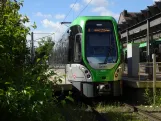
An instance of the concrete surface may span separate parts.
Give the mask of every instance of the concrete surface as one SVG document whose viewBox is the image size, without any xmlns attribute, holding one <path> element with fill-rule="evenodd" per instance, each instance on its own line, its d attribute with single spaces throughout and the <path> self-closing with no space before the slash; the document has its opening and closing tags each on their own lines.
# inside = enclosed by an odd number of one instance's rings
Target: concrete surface
<svg viewBox="0 0 161 121">
<path fill-rule="evenodd" d="M 55 72 L 57 74 L 51 77 L 50 78 L 51 81 L 53 81 L 54 85 L 53 89 L 57 91 L 61 91 L 65 90 L 63 91 L 72 90 L 72 84 L 68 81 L 65 79 L 65 69 L 49 69 Z M 60 78 L 62 81 L 61 83 L 59 80 Z"/>
</svg>

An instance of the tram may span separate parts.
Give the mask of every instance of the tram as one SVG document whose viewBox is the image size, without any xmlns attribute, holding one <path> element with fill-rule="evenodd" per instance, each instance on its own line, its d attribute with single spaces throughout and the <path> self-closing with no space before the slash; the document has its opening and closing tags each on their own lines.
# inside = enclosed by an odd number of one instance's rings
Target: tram
<svg viewBox="0 0 161 121">
<path fill-rule="evenodd" d="M 58 53 L 60 58 L 57 59 L 59 63 L 65 64 L 66 76 L 66 80 L 72 83 L 72 85 L 84 95 L 87 97 L 94 97 L 102 95 L 122 96 L 122 79 L 124 64 L 122 45 L 119 39 L 118 32 L 118 28 L 116 20 L 110 16 L 80 16 L 71 23 L 68 29 L 58 42 L 61 47 L 63 51 Z"/>
</svg>

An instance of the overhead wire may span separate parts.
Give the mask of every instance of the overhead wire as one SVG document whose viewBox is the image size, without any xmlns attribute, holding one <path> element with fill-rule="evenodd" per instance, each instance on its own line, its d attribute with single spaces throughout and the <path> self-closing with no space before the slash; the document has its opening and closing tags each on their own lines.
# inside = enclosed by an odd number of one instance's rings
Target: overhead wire
<svg viewBox="0 0 161 121">
<path fill-rule="evenodd" d="M 66 18 L 67 18 L 74 7 L 75 5 L 78 1 L 79 0 L 75 0 L 74 4 L 73 5 L 69 11 L 66 15 L 64 19 L 63 18 L 63 22 L 64 22 Z M 78 18 L 80 15 L 88 6 L 92 1 L 93 0 L 90 0 L 87 4 L 81 11 L 77 16 L 76 18 Z M 60 31 L 60 25 L 56 28 L 59 28 L 55 31 L 56 32 L 52 34 L 44 37 L 39 38 L 35 40 L 34 41 L 45 38 L 46 37 L 48 37 L 58 32 L 59 29 Z M 67 27 L 69 27 L 68 25 Z"/>
<path fill-rule="evenodd" d="M 78 1 L 79 0 L 75 0 L 74 4 L 73 5 L 69 11 L 66 15 L 62 22 L 64 22 L 66 18 L 67 18 L 74 7 Z M 57 31 L 60 30 L 60 23 L 59 26 L 56 28 L 58 28 L 55 33 L 59 32 Z M 70 27 L 66 25 L 68 28 Z"/>
<path fill-rule="evenodd" d="M 75 5 L 78 1 L 79 0 L 75 0 L 74 4 L 73 5 L 66 16 L 63 21 L 63 23 L 68 16 L 74 7 Z"/>
<path fill-rule="evenodd" d="M 90 0 L 87 4 L 80 12 L 77 16 L 76 18 L 78 18 L 80 15 L 88 6 L 92 1 L 93 0 Z"/>
<path fill-rule="evenodd" d="M 63 23 L 68 16 L 77 2 L 79 0 L 75 0 L 75 1 L 73 5 L 65 17 L 63 21 Z M 58 32 L 59 29 L 60 31 L 60 25 L 56 28 L 59 28 L 55 31 L 56 32 L 47 36 L 42 37 L 35 40 L 33 41 L 37 41 L 37 40 L 45 38 L 50 36 Z M 35 33 L 38 34 L 46 34 L 44 33 Z M 68 25 L 67 27 L 69 27 Z"/>
<path fill-rule="evenodd" d="M 34 41 L 38 41 L 37 40 L 45 38 L 55 34 L 56 33 L 52 33 L 52 34 L 39 38 L 34 40 Z"/>
<path fill-rule="evenodd" d="M 36 40 L 38 40 L 51 36 L 55 34 L 56 33 L 49 33 L 51 34 L 43 37 L 41 37 L 39 38 L 34 40 L 34 42 L 39 42 Z M 48 33 L 33 33 L 36 34 L 50 34 Z M 32 40 L 27 40 L 29 42 Z"/>
<path fill-rule="evenodd" d="M 73 5 L 63 20 L 63 22 L 64 22 L 66 18 L 67 18 L 74 7 L 75 5 L 78 1 L 79 0 L 75 0 L 74 4 Z M 37 40 L 45 38 L 50 36 L 58 32 L 59 29 L 60 31 L 60 25 L 59 25 L 57 30 L 55 31 L 56 32 L 47 36 L 42 37 L 35 40 L 33 41 L 37 41 Z M 90 0 L 87 4 L 77 16 L 76 18 L 79 17 L 79 16 L 88 6 L 92 1 L 93 0 Z M 45 33 L 34 33 L 37 34 L 47 34 Z M 68 25 L 67 27 L 69 27 Z"/>
<path fill-rule="evenodd" d="M 78 1 L 79 0 L 75 0 L 74 4 L 73 5 L 69 11 L 66 15 L 64 19 L 63 18 L 63 22 L 64 22 L 66 18 L 67 18 L 74 7 L 75 5 Z M 59 28 L 60 30 L 60 26 L 59 24 L 57 31 L 54 33 L 58 32 Z M 68 27 L 69 27 L 69 26 L 68 25 Z"/>
<path fill-rule="evenodd" d="M 88 6 L 92 1 L 93 0 L 90 0 L 86 5 L 80 12 L 77 16 L 76 18 L 78 18 L 80 15 Z M 77 2 L 79 0 L 76 0 L 72 7 L 69 11 L 65 18 L 64 17 L 63 23 L 67 17 Z"/>
<path fill-rule="evenodd" d="M 33 33 L 36 34 L 54 34 L 52 33 Z"/>
</svg>

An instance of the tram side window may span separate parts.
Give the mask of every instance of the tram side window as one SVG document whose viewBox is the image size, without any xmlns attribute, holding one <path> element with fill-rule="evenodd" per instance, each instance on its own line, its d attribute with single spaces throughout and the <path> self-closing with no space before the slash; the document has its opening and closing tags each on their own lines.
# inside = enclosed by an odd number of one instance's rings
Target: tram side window
<svg viewBox="0 0 161 121">
<path fill-rule="evenodd" d="M 76 35 L 75 37 L 74 50 L 74 62 L 80 62 L 81 60 L 81 35 Z"/>
<path fill-rule="evenodd" d="M 71 31 L 69 38 L 69 43 L 68 56 L 68 62 L 71 62 L 72 64 L 73 53 L 72 46 L 73 48 L 74 44 L 72 40 L 74 39 Z"/>
<path fill-rule="evenodd" d="M 75 48 L 74 50 L 75 44 L 75 40 L 76 34 L 81 33 L 82 33 L 82 29 L 79 25 L 75 25 L 71 27 L 70 28 L 69 43 L 68 58 L 68 62 L 72 63 L 76 62 L 74 61 L 75 59 Z M 78 48 L 81 49 L 80 45 L 78 44 L 76 45 L 79 45 Z"/>
<path fill-rule="evenodd" d="M 144 48 L 140 48 L 140 62 L 146 62 L 147 61 L 146 52 L 146 47 L 142 47 Z"/>
<path fill-rule="evenodd" d="M 127 59 L 127 51 L 126 49 L 124 57 L 124 61 L 127 65 L 128 61 L 127 63 L 128 60 Z"/>
</svg>

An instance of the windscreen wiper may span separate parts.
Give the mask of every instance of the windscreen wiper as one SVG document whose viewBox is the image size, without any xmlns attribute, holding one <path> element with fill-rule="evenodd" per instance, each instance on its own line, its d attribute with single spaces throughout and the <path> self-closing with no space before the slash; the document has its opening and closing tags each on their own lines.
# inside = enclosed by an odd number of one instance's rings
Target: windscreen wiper
<svg viewBox="0 0 161 121">
<path fill-rule="evenodd" d="M 113 49 L 113 47 L 111 46 L 109 47 L 109 52 L 107 53 L 107 55 L 104 61 L 104 63 L 103 64 L 106 64 L 109 57 L 110 56 Z M 115 62 L 113 61 L 113 58 L 112 59 L 113 62 Z M 111 56 L 111 57 L 113 57 Z"/>
</svg>

